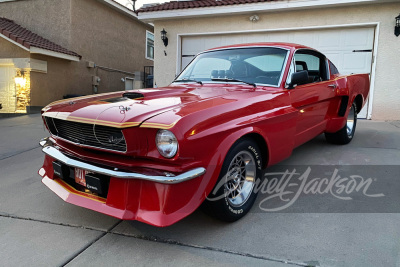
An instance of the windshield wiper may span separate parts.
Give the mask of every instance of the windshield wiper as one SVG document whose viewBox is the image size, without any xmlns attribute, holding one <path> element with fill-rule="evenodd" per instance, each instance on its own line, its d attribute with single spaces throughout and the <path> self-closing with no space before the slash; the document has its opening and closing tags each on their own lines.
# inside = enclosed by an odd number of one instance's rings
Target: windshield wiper
<svg viewBox="0 0 400 267">
<path fill-rule="evenodd" d="M 175 80 L 172 82 L 195 82 L 202 85 L 204 84 L 200 81 L 192 79 L 182 79 L 180 80 Z"/>
<path fill-rule="evenodd" d="M 247 82 L 242 80 L 236 79 L 220 78 L 213 78 L 210 80 L 215 81 L 219 81 L 234 82 L 241 82 L 246 84 L 251 85 L 254 87 L 256 87 L 256 84 L 255 83 Z"/>
</svg>

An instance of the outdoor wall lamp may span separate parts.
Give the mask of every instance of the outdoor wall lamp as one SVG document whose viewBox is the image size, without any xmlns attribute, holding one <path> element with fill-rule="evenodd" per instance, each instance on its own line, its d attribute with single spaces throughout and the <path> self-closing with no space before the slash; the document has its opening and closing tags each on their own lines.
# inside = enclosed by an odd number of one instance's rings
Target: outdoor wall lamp
<svg viewBox="0 0 400 267">
<path fill-rule="evenodd" d="M 26 79 L 24 77 L 24 71 L 20 71 L 19 75 L 18 73 L 17 75 L 14 79 L 16 84 L 17 85 L 21 87 L 25 87 L 26 83 Z"/>
<path fill-rule="evenodd" d="M 400 15 L 395 18 L 396 19 L 395 34 L 397 37 L 400 35 Z"/>
<path fill-rule="evenodd" d="M 168 31 L 165 31 L 164 27 L 163 30 L 161 32 L 161 39 L 163 42 L 165 47 L 167 47 L 168 43 L 168 37 L 166 36 L 167 32 Z"/>
</svg>

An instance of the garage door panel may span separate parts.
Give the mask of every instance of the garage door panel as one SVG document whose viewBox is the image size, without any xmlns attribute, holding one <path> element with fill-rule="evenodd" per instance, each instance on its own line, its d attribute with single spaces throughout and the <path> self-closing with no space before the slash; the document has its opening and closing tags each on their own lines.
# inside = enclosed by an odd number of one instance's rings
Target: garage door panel
<svg viewBox="0 0 400 267">
<path fill-rule="evenodd" d="M 263 42 L 267 42 L 267 35 L 254 34 L 250 34 L 246 36 L 245 41 L 246 43 Z"/>
<path fill-rule="evenodd" d="M 350 71 L 354 73 L 358 73 L 362 72 L 365 73 L 369 73 L 370 71 L 371 64 L 370 60 L 367 59 L 371 58 L 364 53 L 353 53 L 349 52 L 351 53 L 344 53 L 343 56 L 344 60 L 343 65 L 342 67 L 343 71 Z"/>
<path fill-rule="evenodd" d="M 286 42 L 293 43 L 293 36 L 283 33 L 272 33 L 268 35 L 267 40 L 269 42 Z"/>
<path fill-rule="evenodd" d="M 374 29 L 372 28 L 362 28 L 360 29 L 343 30 L 343 33 L 345 37 L 344 39 L 344 43 L 342 47 L 344 49 L 345 47 L 347 51 L 348 48 L 353 49 L 371 49 L 373 46 L 374 33 Z"/>
<path fill-rule="evenodd" d="M 219 37 L 216 37 L 212 38 L 207 38 L 206 44 L 205 45 L 205 49 L 203 50 L 215 47 L 220 46 L 221 42 L 221 38 L 220 37 L 218 38 Z"/>
<path fill-rule="evenodd" d="M 340 34 L 332 32 L 333 31 L 319 31 L 314 33 L 314 34 L 319 36 L 318 37 L 317 42 L 315 43 L 317 47 L 321 50 L 329 51 L 332 50 L 336 50 L 340 47 L 341 41 Z"/>
<path fill-rule="evenodd" d="M 206 41 L 205 39 L 200 36 L 201 37 L 195 37 L 185 38 L 185 40 L 183 40 L 182 47 L 182 56 L 189 55 L 194 55 L 198 53 L 200 51 L 204 50 L 205 44 L 205 42 L 209 42 L 209 40 Z"/>
<path fill-rule="evenodd" d="M 306 46 L 310 46 L 310 47 L 318 41 L 318 36 L 314 34 L 305 32 L 297 32 L 292 35 L 293 36 L 292 43 L 297 43 L 302 44 Z"/>
<path fill-rule="evenodd" d="M 237 43 L 243 43 L 243 36 L 239 35 L 240 36 L 225 36 L 221 37 L 221 44 L 224 46 L 233 44 L 236 40 Z"/>
</svg>

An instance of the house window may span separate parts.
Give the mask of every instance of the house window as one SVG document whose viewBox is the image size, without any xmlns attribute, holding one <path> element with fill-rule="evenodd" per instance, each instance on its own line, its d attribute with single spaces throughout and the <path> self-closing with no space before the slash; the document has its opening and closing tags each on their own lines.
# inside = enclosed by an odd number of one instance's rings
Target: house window
<svg viewBox="0 0 400 267">
<path fill-rule="evenodd" d="M 146 31 L 146 57 L 147 59 L 154 60 L 154 34 L 148 31 Z"/>
</svg>

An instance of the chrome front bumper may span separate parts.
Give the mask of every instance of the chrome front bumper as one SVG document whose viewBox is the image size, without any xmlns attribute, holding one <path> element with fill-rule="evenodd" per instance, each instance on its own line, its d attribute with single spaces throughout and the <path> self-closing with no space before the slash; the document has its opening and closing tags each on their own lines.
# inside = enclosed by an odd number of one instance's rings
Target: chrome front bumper
<svg viewBox="0 0 400 267">
<path fill-rule="evenodd" d="M 151 176 L 138 173 L 130 172 L 125 172 L 103 168 L 90 164 L 86 163 L 70 158 L 62 153 L 54 147 L 52 142 L 47 138 L 45 138 L 40 141 L 40 145 L 43 147 L 42 151 L 47 155 L 55 159 L 68 166 L 78 168 L 112 177 L 124 179 L 138 179 L 162 183 L 165 184 L 174 184 L 183 182 L 189 180 L 193 179 L 202 175 L 206 172 L 206 169 L 201 167 L 193 169 L 184 173 L 174 176 L 170 175 L 160 176 Z"/>
</svg>

